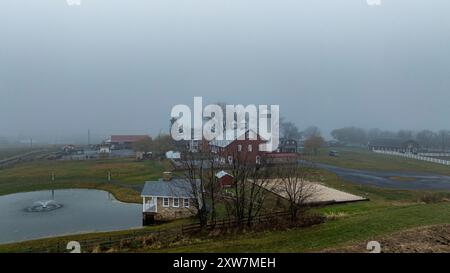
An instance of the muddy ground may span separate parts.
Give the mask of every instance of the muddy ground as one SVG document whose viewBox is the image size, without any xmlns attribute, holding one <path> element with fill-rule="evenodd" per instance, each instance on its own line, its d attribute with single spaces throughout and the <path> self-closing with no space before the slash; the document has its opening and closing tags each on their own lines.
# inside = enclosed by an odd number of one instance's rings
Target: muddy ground
<svg viewBox="0 0 450 273">
<path fill-rule="evenodd" d="M 450 253 L 450 225 L 438 225 L 436 226 L 432 226 L 424 227 L 398 232 L 394 234 L 377 238 L 373 238 L 374 241 L 377 241 L 381 244 L 381 253 Z M 335 253 L 368 253 L 367 246 L 368 241 L 345 247 L 324 250 L 324 252 Z"/>
</svg>

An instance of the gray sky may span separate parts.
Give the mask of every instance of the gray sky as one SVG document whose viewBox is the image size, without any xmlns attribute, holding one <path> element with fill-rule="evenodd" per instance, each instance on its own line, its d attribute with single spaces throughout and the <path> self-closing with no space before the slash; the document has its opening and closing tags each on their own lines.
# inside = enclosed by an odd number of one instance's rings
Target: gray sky
<svg viewBox="0 0 450 273">
<path fill-rule="evenodd" d="M 93 135 L 105 135 L 111 133 L 134 133 L 167 131 L 171 106 L 181 103 L 192 105 L 194 95 L 203 96 L 207 102 L 223 101 L 234 104 L 279 104 L 282 115 L 302 128 L 314 124 L 326 131 L 343 126 L 378 127 L 385 129 L 450 129 L 450 16 L 450 0 L 382 0 L 382 6 L 368 6 L 365 0 L 82 0 L 81 6 L 68 6 L 65 0 L 1 0 L 0 8 L 0 135 L 21 136 L 50 136 L 54 138 L 85 134 L 90 127 Z"/>
</svg>

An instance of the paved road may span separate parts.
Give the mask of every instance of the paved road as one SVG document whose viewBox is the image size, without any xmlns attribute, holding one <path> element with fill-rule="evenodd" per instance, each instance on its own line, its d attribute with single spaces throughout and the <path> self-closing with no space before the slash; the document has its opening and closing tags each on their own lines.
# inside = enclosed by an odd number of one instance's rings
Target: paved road
<svg viewBox="0 0 450 273">
<path fill-rule="evenodd" d="M 399 172 L 391 172 L 373 171 L 359 170 L 343 168 L 325 164 L 315 163 L 315 166 L 333 172 L 343 179 L 354 183 L 388 188 L 418 190 L 450 190 L 450 176 L 427 173 Z M 394 177 L 408 178 L 408 181 L 401 181 L 391 178 Z"/>
</svg>

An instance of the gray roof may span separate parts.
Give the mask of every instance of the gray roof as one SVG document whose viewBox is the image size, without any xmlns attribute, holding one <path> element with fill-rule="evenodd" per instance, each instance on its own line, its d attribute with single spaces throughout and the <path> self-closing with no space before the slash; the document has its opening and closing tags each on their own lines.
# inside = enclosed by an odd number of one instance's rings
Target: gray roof
<svg viewBox="0 0 450 273">
<path fill-rule="evenodd" d="M 234 141 L 230 140 L 213 140 L 211 141 L 210 141 L 209 145 L 224 148 L 231 144 Z"/>
<path fill-rule="evenodd" d="M 181 179 L 172 179 L 174 180 L 166 181 L 161 180 L 155 181 L 146 181 L 144 187 L 141 193 L 141 196 L 151 196 L 174 197 L 183 198 L 181 197 L 188 198 L 193 197 L 193 189 L 192 185 L 189 181 Z M 198 179 L 196 182 L 199 189 L 200 185 L 200 182 Z"/>
</svg>

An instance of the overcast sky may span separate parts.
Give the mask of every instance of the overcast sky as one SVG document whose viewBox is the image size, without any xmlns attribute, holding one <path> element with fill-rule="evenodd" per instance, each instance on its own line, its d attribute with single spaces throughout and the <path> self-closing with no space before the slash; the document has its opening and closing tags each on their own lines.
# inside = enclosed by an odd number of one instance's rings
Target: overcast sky
<svg viewBox="0 0 450 273">
<path fill-rule="evenodd" d="M 294 122 L 301 128 L 314 124 L 324 131 L 349 125 L 367 128 L 378 127 L 386 129 L 450 129 L 450 0 L 382 0 L 381 6 L 370 6 L 363 0 L 83 0 L 80 6 L 68 6 L 65 0 L 1 0 L 0 5 L 0 135 L 28 137 L 33 135 L 59 137 L 85 134 L 89 128 L 97 136 L 113 133 L 156 133 L 168 130 L 171 106 L 179 103 L 192 105 L 194 96 L 203 96 L 208 103 L 222 101 L 232 104 L 280 104 L 281 115 Z"/>
</svg>

